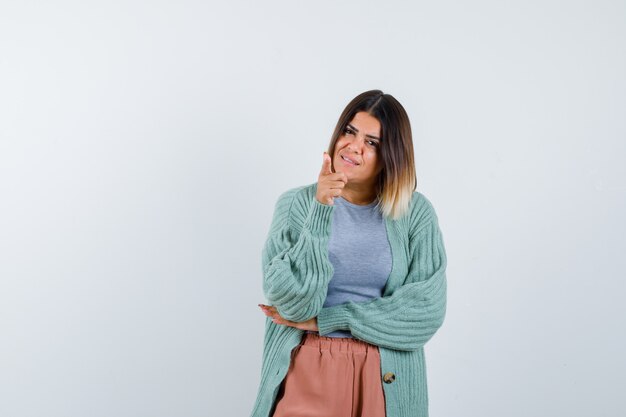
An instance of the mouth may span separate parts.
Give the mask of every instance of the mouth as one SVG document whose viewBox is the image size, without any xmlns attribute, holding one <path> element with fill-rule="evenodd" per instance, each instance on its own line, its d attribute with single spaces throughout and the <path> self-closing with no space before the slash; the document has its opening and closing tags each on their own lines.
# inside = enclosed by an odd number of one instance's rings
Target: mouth
<svg viewBox="0 0 626 417">
<path fill-rule="evenodd" d="M 356 166 L 361 165 L 355 161 L 351 160 L 351 159 L 346 157 L 342 155 L 340 155 L 341 159 L 348 165 L 352 166 Z"/>
</svg>

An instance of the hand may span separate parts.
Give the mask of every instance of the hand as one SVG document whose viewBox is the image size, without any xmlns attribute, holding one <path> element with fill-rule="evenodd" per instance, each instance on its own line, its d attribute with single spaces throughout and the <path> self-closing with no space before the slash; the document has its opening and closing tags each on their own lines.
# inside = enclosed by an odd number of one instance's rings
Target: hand
<svg viewBox="0 0 626 417">
<path fill-rule="evenodd" d="M 303 330 L 319 331 L 317 324 L 317 316 L 311 319 L 304 322 L 295 322 L 284 319 L 280 315 L 277 310 L 274 306 L 268 306 L 263 304 L 259 304 L 259 306 L 267 316 L 272 317 L 272 321 L 277 324 L 291 326 Z"/>
<path fill-rule="evenodd" d="M 322 168 L 318 178 L 316 198 L 320 203 L 328 205 L 334 205 L 334 198 L 341 195 L 343 189 L 348 182 L 347 175 L 343 172 L 333 173 L 331 169 L 331 157 L 324 151 Z"/>
</svg>

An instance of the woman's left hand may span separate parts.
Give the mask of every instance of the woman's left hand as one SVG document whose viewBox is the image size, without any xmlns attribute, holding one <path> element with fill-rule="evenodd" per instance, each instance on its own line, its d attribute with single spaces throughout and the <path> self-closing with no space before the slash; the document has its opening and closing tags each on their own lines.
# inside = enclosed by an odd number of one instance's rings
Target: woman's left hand
<svg viewBox="0 0 626 417">
<path fill-rule="evenodd" d="M 294 327 L 303 330 L 318 331 L 317 320 L 317 316 L 311 319 L 304 322 L 295 322 L 284 319 L 278 312 L 274 306 L 268 306 L 263 304 L 259 304 L 259 306 L 267 316 L 271 317 L 274 323 Z"/>
</svg>

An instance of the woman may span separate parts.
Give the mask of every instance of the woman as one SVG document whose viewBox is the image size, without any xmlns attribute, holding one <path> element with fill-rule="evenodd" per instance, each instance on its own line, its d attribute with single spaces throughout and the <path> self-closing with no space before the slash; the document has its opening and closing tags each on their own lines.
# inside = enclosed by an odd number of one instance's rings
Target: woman
<svg viewBox="0 0 626 417">
<path fill-rule="evenodd" d="M 446 255 L 436 213 L 429 200 L 417 190 L 411 130 L 407 113 L 395 98 L 377 89 L 358 94 L 343 110 L 333 134 L 317 182 L 288 190 L 278 198 L 268 236 L 262 252 L 263 290 L 270 305 L 259 304 L 266 316 L 261 382 L 251 417 L 428 417 L 428 401 L 424 347 L 443 323 L 446 309 Z"/>
</svg>

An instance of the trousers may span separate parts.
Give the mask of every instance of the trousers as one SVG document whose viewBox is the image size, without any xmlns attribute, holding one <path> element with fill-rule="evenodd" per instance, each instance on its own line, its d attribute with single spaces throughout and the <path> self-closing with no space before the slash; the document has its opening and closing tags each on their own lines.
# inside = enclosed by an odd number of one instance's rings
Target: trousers
<svg viewBox="0 0 626 417">
<path fill-rule="evenodd" d="M 316 333 L 305 333 L 300 344 L 292 350 L 290 367 L 282 382 L 274 404 L 272 417 L 385 417 L 385 402 L 380 365 L 380 355 L 378 347 L 358 339 L 321 336 Z"/>
</svg>

